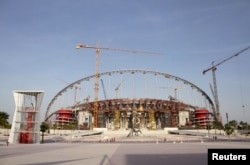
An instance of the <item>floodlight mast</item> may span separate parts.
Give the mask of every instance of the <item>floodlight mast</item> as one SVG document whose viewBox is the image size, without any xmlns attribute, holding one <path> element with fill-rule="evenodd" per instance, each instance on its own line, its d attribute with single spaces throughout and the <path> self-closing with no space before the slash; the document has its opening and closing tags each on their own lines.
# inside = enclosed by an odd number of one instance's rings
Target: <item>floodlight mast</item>
<svg viewBox="0 0 250 165">
<path fill-rule="evenodd" d="M 215 104 L 215 110 L 216 112 L 214 113 L 215 117 L 215 121 L 221 122 L 221 120 L 222 120 L 220 115 L 219 104 L 218 93 L 217 89 L 216 76 L 215 71 L 217 70 L 217 66 L 218 66 L 227 61 L 233 58 L 234 57 L 235 57 L 247 50 L 250 49 L 250 46 L 249 46 L 245 48 L 233 55 L 228 57 L 229 58 L 227 58 L 216 64 L 215 65 L 213 60 L 212 65 L 213 66 L 203 71 L 203 75 L 207 72 L 211 70 L 212 70 L 213 84 L 213 93 Z"/>
<path fill-rule="evenodd" d="M 93 113 L 94 117 L 94 128 L 97 128 L 98 126 L 98 100 L 99 82 L 99 59 L 100 49 L 104 50 L 108 50 L 121 51 L 133 53 L 141 53 L 154 54 L 163 55 L 163 53 L 153 52 L 144 51 L 140 50 L 133 50 L 125 49 L 115 48 L 99 47 L 99 45 L 93 46 L 81 43 L 79 44 L 77 44 L 76 47 L 78 49 L 82 48 L 86 48 L 95 49 L 95 68 L 95 77 L 94 94 L 94 109 Z"/>
</svg>

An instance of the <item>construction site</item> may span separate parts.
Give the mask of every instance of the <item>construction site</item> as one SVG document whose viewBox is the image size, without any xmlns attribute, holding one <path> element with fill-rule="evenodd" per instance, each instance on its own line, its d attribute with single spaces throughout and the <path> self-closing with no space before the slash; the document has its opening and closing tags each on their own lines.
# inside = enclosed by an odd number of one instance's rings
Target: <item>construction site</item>
<svg viewBox="0 0 250 165">
<path fill-rule="evenodd" d="M 134 50 L 100 47 L 99 45 L 93 46 L 82 44 L 77 44 L 76 49 L 86 48 L 95 50 L 95 74 L 81 79 L 71 83 L 64 82 L 68 84 L 65 88 L 60 91 L 50 102 L 47 109 L 45 119 L 52 125 L 56 125 L 57 129 L 63 129 L 63 125 L 67 125 L 73 121 L 77 121 L 78 129 L 91 130 L 99 128 L 104 128 L 108 130 L 118 130 L 139 129 L 156 130 L 173 127 L 195 128 L 193 127 L 206 128 L 211 124 L 213 120 L 217 118 L 216 108 L 211 98 L 201 89 L 196 85 L 189 81 L 179 77 L 166 73 L 141 69 L 128 69 L 104 72 L 102 73 L 99 72 L 99 55 L 101 50 L 122 51 L 130 53 L 136 53 L 160 55 L 163 53 Z M 57 105 L 59 102 L 64 104 Z M 104 94 L 101 94 L 100 88 Z M 65 101 L 66 98 L 71 101 Z"/>
<path fill-rule="evenodd" d="M 250 48 L 250 46 L 233 55 L 217 64 L 212 63 L 213 66 L 203 71 L 203 74 L 211 70 L 213 73 L 213 87 L 211 84 L 211 89 L 213 96 L 212 100 L 208 94 L 197 85 L 186 79 L 167 73 L 143 69 L 123 69 L 104 72 L 99 72 L 99 56 L 100 50 L 106 50 L 123 51 L 133 53 L 140 53 L 159 54 L 161 53 L 111 48 L 104 48 L 97 46 L 91 46 L 83 44 L 78 44 L 76 48 L 89 48 L 95 50 L 95 74 L 82 78 L 71 83 L 62 80 L 67 85 L 52 98 L 46 110 L 45 116 L 45 120 L 49 125 L 50 129 L 59 130 L 69 130 L 114 131 L 130 131 L 128 137 L 147 131 L 168 130 L 173 128 L 180 129 L 211 129 L 213 121 L 221 122 L 215 72 L 217 67 L 221 64 L 245 51 Z M 39 133 L 37 124 L 39 123 L 38 119 L 39 111 L 43 95 L 39 97 L 40 91 L 16 91 L 16 101 L 17 104 L 15 118 L 13 122 L 14 127 L 12 128 L 10 138 L 12 142 L 29 143 L 38 142 L 39 138 L 37 137 Z M 37 98 L 41 99 L 38 102 Z"/>
<path fill-rule="evenodd" d="M 56 94 L 49 104 L 46 113 L 45 120 L 57 126 L 58 129 L 62 129 L 64 124 L 68 124 L 72 121 L 77 121 L 78 129 L 91 130 L 98 128 L 103 128 L 109 130 L 126 130 L 130 129 L 157 130 L 161 130 L 167 128 L 202 128 L 206 129 L 211 127 L 213 121 L 219 122 L 223 121 L 220 114 L 215 72 L 218 66 L 249 49 L 250 47 L 245 48 L 229 57 L 216 64 L 212 61 L 212 67 L 203 70 L 203 74 L 211 70 L 213 77 L 213 85 L 210 85 L 213 98 L 211 99 L 207 93 L 190 81 L 170 74 L 142 69 L 128 69 L 111 71 L 99 73 L 99 55 L 102 50 L 115 51 L 122 51 L 130 53 L 136 53 L 161 55 L 161 53 L 155 52 L 147 52 L 147 51 L 100 47 L 99 45 L 93 46 L 82 44 L 77 44 L 76 49 L 94 49 L 95 53 L 95 74 L 78 80 L 72 83 L 67 83 L 68 85 Z M 64 99 L 69 99 L 69 102 Z"/>
</svg>

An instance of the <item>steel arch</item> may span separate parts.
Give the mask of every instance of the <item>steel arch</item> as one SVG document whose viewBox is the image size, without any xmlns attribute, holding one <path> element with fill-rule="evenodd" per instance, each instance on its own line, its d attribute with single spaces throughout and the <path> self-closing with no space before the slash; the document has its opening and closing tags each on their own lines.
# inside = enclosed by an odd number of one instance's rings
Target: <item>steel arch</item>
<svg viewBox="0 0 250 165">
<path fill-rule="evenodd" d="M 116 70 L 99 73 L 99 77 L 103 76 L 104 75 L 110 75 L 119 73 L 120 74 L 128 72 L 135 73 L 151 74 L 156 75 L 160 75 L 165 77 L 166 78 L 170 79 L 174 79 L 177 81 L 181 81 L 185 84 L 190 86 L 193 90 L 193 88 L 195 89 L 203 95 L 208 101 L 211 107 L 214 114 L 215 114 L 215 109 L 214 104 L 210 97 L 200 88 L 196 85 L 192 83 L 191 82 L 177 76 L 161 72 L 149 70 L 141 69 L 122 69 L 120 70 Z M 90 79 L 95 78 L 95 75 L 90 75 L 92 76 L 85 77 L 74 82 L 70 84 L 57 93 L 50 102 L 46 110 L 45 116 L 45 120 L 46 120 L 55 113 L 50 114 L 50 109 L 54 102 L 56 101 L 57 97 L 61 96 L 63 92 L 64 92 L 68 89 L 74 87 L 74 85 L 81 84 L 81 82 L 86 81 L 87 81 Z"/>
</svg>

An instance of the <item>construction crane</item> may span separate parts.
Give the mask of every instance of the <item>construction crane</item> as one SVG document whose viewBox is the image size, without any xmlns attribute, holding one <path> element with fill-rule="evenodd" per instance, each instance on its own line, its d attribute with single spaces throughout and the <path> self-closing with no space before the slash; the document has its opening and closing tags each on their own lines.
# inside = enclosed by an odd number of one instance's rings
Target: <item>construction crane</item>
<svg viewBox="0 0 250 165">
<path fill-rule="evenodd" d="M 74 87 L 75 90 L 74 95 L 74 103 L 76 106 L 77 100 L 77 94 L 78 92 L 77 91 L 81 89 L 81 88 L 75 85 L 71 87 Z M 58 78 L 59 80 L 69 85 L 71 84 L 63 80 Z"/>
<path fill-rule="evenodd" d="M 107 99 L 105 88 L 102 78 L 101 80 L 102 86 L 105 99 Z"/>
<path fill-rule="evenodd" d="M 215 105 L 215 111 L 214 118 L 215 116 L 215 121 L 217 121 L 221 122 L 221 118 L 219 108 L 219 104 L 218 93 L 217 89 L 216 76 L 215 72 L 218 66 L 227 61 L 233 58 L 234 57 L 235 57 L 249 49 L 250 49 L 250 46 L 247 47 L 241 50 L 235 54 L 231 56 L 230 56 L 227 58 L 216 64 L 215 65 L 213 60 L 212 64 L 212 67 L 209 68 L 204 70 L 202 73 L 203 73 L 203 75 L 207 72 L 211 70 L 212 70 L 213 82 L 213 90 L 212 88 L 211 86 L 212 93 L 214 97 Z"/>
<path fill-rule="evenodd" d="M 95 49 L 95 76 L 94 93 L 94 108 L 93 112 L 94 118 L 94 128 L 97 128 L 98 126 L 98 100 L 99 82 L 99 58 L 100 50 L 106 50 L 121 51 L 133 53 L 138 53 L 155 54 L 162 55 L 162 53 L 155 52 L 151 52 L 139 50 L 132 50 L 126 49 L 114 48 L 100 47 L 98 43 L 96 46 L 86 45 L 88 44 L 79 43 L 81 44 L 77 44 L 76 47 L 78 49 L 82 48 L 86 48 Z"/>
<path fill-rule="evenodd" d="M 175 88 L 174 86 L 175 95 L 175 99 L 178 100 L 177 95 L 177 90 L 181 89 L 185 89 L 185 87 L 181 86 L 176 86 Z"/>
<path fill-rule="evenodd" d="M 118 98 L 118 90 L 119 90 L 123 80 L 117 85 L 116 89 L 115 87 L 116 98 Z"/>
<path fill-rule="evenodd" d="M 179 100 L 177 98 L 177 90 L 181 89 L 185 89 L 185 87 L 183 86 L 167 87 L 169 86 L 161 86 L 158 88 L 165 88 L 166 90 L 166 88 L 170 89 L 174 89 L 175 98 L 174 96 L 174 99 L 171 95 L 170 98 L 170 99 L 177 100 L 175 101 Z"/>
<path fill-rule="evenodd" d="M 75 91 L 74 92 L 74 106 L 76 106 L 77 102 L 77 96 L 78 90 L 82 89 L 78 86 L 75 85 L 71 87 L 74 87 Z M 71 84 L 63 80 L 58 78 L 59 80 L 69 85 Z M 76 118 L 77 115 L 76 110 L 74 107 L 74 112 Z"/>
</svg>

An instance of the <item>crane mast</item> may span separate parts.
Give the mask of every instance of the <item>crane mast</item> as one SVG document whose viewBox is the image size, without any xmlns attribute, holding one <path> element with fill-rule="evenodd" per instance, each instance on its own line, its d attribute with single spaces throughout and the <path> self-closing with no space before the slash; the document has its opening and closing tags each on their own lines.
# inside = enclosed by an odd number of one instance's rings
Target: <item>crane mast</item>
<svg viewBox="0 0 250 165">
<path fill-rule="evenodd" d="M 213 83 L 213 87 L 214 89 L 212 90 L 214 98 L 215 104 L 215 111 L 214 113 L 215 117 L 215 121 L 217 121 L 221 122 L 221 118 L 220 114 L 219 105 L 218 93 L 217 89 L 216 76 L 215 71 L 216 71 L 218 66 L 227 61 L 233 58 L 234 57 L 235 57 L 247 50 L 250 49 L 250 46 L 247 47 L 241 50 L 235 54 L 232 55 L 227 58 L 216 64 L 215 65 L 213 60 L 212 65 L 213 66 L 203 71 L 203 75 L 207 72 L 211 70 L 212 70 Z"/>
<path fill-rule="evenodd" d="M 77 102 L 77 90 L 80 90 L 81 88 L 75 85 L 71 87 L 74 87 L 75 90 L 74 95 L 74 104 L 78 103 Z M 61 79 L 58 79 L 61 81 L 69 85 L 71 84 Z"/>
<path fill-rule="evenodd" d="M 86 48 L 95 49 L 95 76 L 94 93 L 94 108 L 93 112 L 94 120 L 94 128 L 97 128 L 98 126 L 98 100 L 99 82 L 99 58 L 100 50 L 106 50 L 121 51 L 133 53 L 138 53 L 155 54 L 161 55 L 164 53 L 152 52 L 145 51 L 139 50 L 131 50 L 127 49 L 115 48 L 99 47 L 99 45 L 95 46 L 93 46 L 85 44 L 79 43 L 81 44 L 77 44 L 76 47 L 78 49 L 82 48 Z"/>
<path fill-rule="evenodd" d="M 164 89 L 168 88 L 169 89 L 173 89 L 174 91 L 174 99 L 171 95 L 170 97 L 175 100 L 177 101 L 178 100 L 177 97 L 177 91 L 180 89 L 185 89 L 185 87 L 183 86 L 177 86 L 173 87 L 167 86 L 161 86 L 158 88 L 164 88 Z"/>
<path fill-rule="evenodd" d="M 105 88 L 102 78 L 101 80 L 102 86 L 105 99 L 107 99 Z"/>
<path fill-rule="evenodd" d="M 118 98 L 118 92 L 121 85 L 123 81 L 122 79 L 120 83 L 119 83 L 115 89 L 116 94 L 116 98 Z"/>
</svg>

